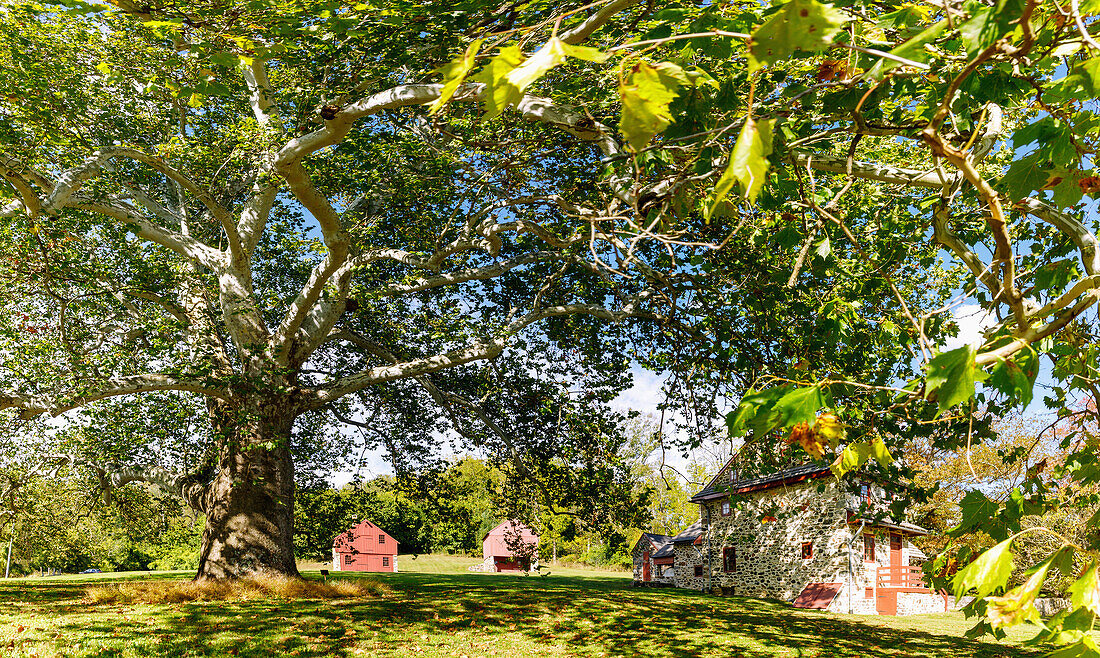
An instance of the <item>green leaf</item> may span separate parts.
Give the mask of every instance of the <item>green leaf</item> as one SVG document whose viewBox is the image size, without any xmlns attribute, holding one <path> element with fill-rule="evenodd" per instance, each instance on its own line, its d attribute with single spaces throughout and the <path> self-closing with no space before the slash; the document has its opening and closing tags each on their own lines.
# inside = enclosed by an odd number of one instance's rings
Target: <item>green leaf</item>
<svg viewBox="0 0 1100 658">
<path fill-rule="evenodd" d="M 748 117 L 739 135 L 731 155 L 728 167 L 716 185 L 708 211 L 707 216 L 712 215 L 715 209 L 731 192 L 735 183 L 740 185 L 741 193 L 750 203 L 754 202 L 762 188 L 769 165 L 767 158 L 772 149 L 772 120 L 755 121 Z"/>
<path fill-rule="evenodd" d="M 632 66 L 629 72 L 623 76 L 619 91 L 622 104 L 620 129 L 635 152 L 643 149 L 655 135 L 663 131 L 673 121 L 668 106 L 676 95 L 679 86 L 689 81 L 682 68 L 670 62 L 663 62 L 655 66 L 641 60 Z"/>
<path fill-rule="evenodd" d="M 895 461 L 881 437 L 876 437 L 870 444 L 871 454 L 883 468 L 887 468 Z"/>
<path fill-rule="evenodd" d="M 1047 654 L 1048 658 L 1100 658 L 1100 648 L 1092 638 L 1084 634 L 1078 642 L 1066 646 Z"/>
<path fill-rule="evenodd" d="M 971 345 L 965 345 L 959 348 L 938 354 L 929 361 L 926 383 L 929 394 L 934 393 L 941 413 L 953 406 L 971 399 L 975 391 L 975 381 L 982 381 L 987 375 L 975 367 L 975 348 Z"/>
<path fill-rule="evenodd" d="M 984 8 L 977 12 L 959 27 L 961 37 L 966 48 L 968 56 L 973 57 L 992 45 L 1001 38 L 1014 30 L 1024 8 L 1024 0 L 1001 0 L 995 7 Z"/>
<path fill-rule="evenodd" d="M 111 67 L 109 63 L 105 62 L 101 62 L 95 66 L 96 70 L 97 70 L 105 76 L 109 76 L 111 73 Z"/>
<path fill-rule="evenodd" d="M 443 87 L 437 100 L 429 107 L 429 114 L 434 115 L 448 102 L 474 65 L 477 53 L 484 39 L 476 39 L 471 43 L 463 54 L 437 70 L 443 77 Z"/>
<path fill-rule="evenodd" d="M 1030 349 L 1015 356 L 1013 361 L 1003 359 L 996 363 L 990 371 L 988 385 L 1006 395 L 1011 402 L 1018 405 L 1022 409 L 1027 407 L 1033 399 L 1033 389 L 1038 370 L 1037 358 L 1034 352 Z"/>
<path fill-rule="evenodd" d="M 1100 575 L 1097 568 L 1097 563 L 1094 559 L 1085 573 L 1065 590 L 1069 593 L 1073 608 L 1085 608 L 1096 614 L 1100 615 Z"/>
<path fill-rule="evenodd" d="M 1001 179 L 999 185 L 1011 199 L 1020 199 L 1030 196 L 1031 192 L 1040 188 L 1048 178 L 1048 174 L 1052 167 L 1051 163 L 1039 152 L 1030 154 L 1011 164 L 1008 170 Z"/>
<path fill-rule="evenodd" d="M 976 597 L 981 598 L 987 596 L 997 589 L 1005 585 L 1012 572 L 1013 564 L 1013 556 L 1011 550 L 1011 540 L 1005 540 L 986 551 L 974 561 L 959 571 L 953 579 L 952 584 L 956 598 L 961 598 L 972 589 L 976 590 Z"/>
<path fill-rule="evenodd" d="M 861 442 L 848 445 L 830 466 L 831 470 L 838 479 L 842 478 L 848 473 L 864 464 L 872 456 L 872 446 L 866 443 Z"/>
<path fill-rule="evenodd" d="M 513 102 L 518 102 L 522 97 L 522 93 L 513 86 L 506 76 L 523 62 L 523 56 L 518 46 L 502 46 L 498 54 L 477 74 L 471 79 L 485 84 L 486 88 L 484 92 L 485 114 L 484 119 L 490 119 L 499 115 Z"/>
<path fill-rule="evenodd" d="M 922 63 L 927 62 L 931 55 L 925 50 L 925 46 L 939 38 L 949 24 L 946 20 L 940 20 L 889 52 L 894 55 L 901 58 Z M 881 79 L 887 71 L 901 65 L 898 61 L 882 58 L 869 70 L 868 75 L 871 79 Z"/>
<path fill-rule="evenodd" d="M 737 408 L 726 416 L 727 427 L 730 436 L 739 436 L 743 435 L 760 410 L 772 408 L 777 400 L 785 395 L 791 389 L 790 385 L 786 385 L 758 391 L 750 391 L 744 395 Z"/>
<path fill-rule="evenodd" d="M 762 25 L 753 32 L 749 48 L 749 72 L 785 59 L 798 50 L 813 52 L 825 49 L 831 44 L 833 37 L 848 19 L 844 13 L 827 4 L 820 3 L 815 0 L 791 0 L 776 12 Z"/>
<path fill-rule="evenodd" d="M 961 520 L 958 525 L 950 530 L 949 535 L 955 537 L 963 535 L 975 528 L 981 528 L 996 539 L 1006 536 L 1005 529 L 1003 522 L 994 522 L 1000 507 L 979 491 L 975 489 L 968 492 L 959 503 Z"/>
<path fill-rule="evenodd" d="M 816 421 L 816 413 L 825 403 L 820 387 L 814 386 L 803 388 L 797 388 L 787 393 L 775 403 L 775 408 L 780 413 L 783 425 L 787 427 L 804 422 L 813 425 Z"/>
</svg>

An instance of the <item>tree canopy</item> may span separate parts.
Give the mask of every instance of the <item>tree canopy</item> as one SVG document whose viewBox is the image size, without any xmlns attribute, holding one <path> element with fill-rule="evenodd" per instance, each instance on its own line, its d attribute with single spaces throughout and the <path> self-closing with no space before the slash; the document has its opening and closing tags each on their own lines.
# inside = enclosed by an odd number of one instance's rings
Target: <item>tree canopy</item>
<svg viewBox="0 0 1100 658">
<path fill-rule="evenodd" d="M 772 6 L 735 2 L 670 5 L 614 0 L 591 5 L 237 0 L 95 4 L 17 3 L 3 16 L 0 119 L 4 296 L 0 405 L 26 415 L 57 413 L 111 397 L 168 390 L 199 396 L 210 419 L 207 449 L 174 484 L 208 519 L 200 577 L 230 577 L 262 568 L 293 573 L 291 427 L 323 410 L 381 420 L 418 418 L 426 431 L 440 418 L 533 463 L 549 464 L 539 445 L 525 446 L 492 414 L 574 407 L 576 381 L 603 403 L 624 384 L 631 359 L 670 371 L 686 400 L 706 415 L 720 393 L 740 398 L 727 429 L 765 442 L 778 433 L 843 474 L 860 467 L 905 474 L 890 452 L 915 435 L 927 435 L 939 450 L 975 441 L 974 408 L 993 415 L 1031 404 L 1042 358 L 1053 362 L 1053 408 L 1096 395 L 1095 306 L 1100 263 L 1095 234 L 1097 41 L 1091 35 L 1098 4 L 1007 0 L 934 3 L 794 0 Z M 1047 637 L 1096 654 L 1087 632 L 1100 595 L 1094 547 L 1066 540 L 1018 587 L 1005 591 L 1022 520 L 1057 505 L 1065 488 L 1096 484 L 1097 444 L 1086 424 L 1061 439 L 1068 454 L 1051 474 L 1037 468 L 1003 501 L 964 499 L 958 534 L 993 521 L 999 543 L 953 577 L 956 595 L 973 590 L 992 629 L 1037 618 L 1032 601 L 1052 567 L 1073 575 L 1074 611 L 1047 624 Z M 959 304 L 980 307 L 993 325 L 976 345 L 942 349 Z M 230 518 L 247 518 L 259 541 L 245 541 L 228 529 Z M 570 436 L 601 437 L 599 423 L 576 423 Z M 532 379 L 557 385 L 530 396 Z"/>
</svg>

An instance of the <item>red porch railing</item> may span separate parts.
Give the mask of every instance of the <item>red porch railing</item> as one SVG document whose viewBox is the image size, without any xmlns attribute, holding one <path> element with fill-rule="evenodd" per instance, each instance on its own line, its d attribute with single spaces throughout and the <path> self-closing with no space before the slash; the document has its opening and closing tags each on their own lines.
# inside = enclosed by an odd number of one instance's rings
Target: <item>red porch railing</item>
<svg viewBox="0 0 1100 658">
<path fill-rule="evenodd" d="M 923 579 L 923 572 L 920 566 L 896 565 L 880 565 L 878 569 L 878 588 L 901 588 L 923 592 L 930 591 Z"/>
</svg>

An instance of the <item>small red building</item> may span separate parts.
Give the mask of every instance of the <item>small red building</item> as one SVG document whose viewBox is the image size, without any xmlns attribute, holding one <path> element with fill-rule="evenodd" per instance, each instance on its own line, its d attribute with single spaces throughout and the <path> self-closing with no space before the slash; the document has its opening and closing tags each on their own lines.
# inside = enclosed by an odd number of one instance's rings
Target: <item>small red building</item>
<svg viewBox="0 0 1100 658">
<path fill-rule="evenodd" d="M 362 522 L 337 536 L 333 545 L 333 569 L 337 571 L 398 572 L 397 561 L 398 543 L 390 535 L 368 520 Z"/>
<path fill-rule="evenodd" d="M 512 570 L 528 570 L 533 566 L 532 561 L 537 562 L 537 552 L 538 536 L 532 529 L 517 521 L 509 520 L 503 522 L 488 532 L 483 539 L 483 550 L 485 570 L 499 571 Z M 516 551 L 509 547 L 509 539 L 514 545 L 517 539 L 525 545 Z"/>
</svg>

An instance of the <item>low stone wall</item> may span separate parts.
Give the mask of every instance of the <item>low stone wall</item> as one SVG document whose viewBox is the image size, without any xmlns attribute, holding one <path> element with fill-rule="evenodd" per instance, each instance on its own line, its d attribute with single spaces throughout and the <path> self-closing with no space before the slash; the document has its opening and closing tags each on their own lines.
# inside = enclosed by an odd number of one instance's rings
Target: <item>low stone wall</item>
<svg viewBox="0 0 1100 658">
<path fill-rule="evenodd" d="M 942 594 L 934 593 L 899 592 L 897 596 L 897 616 L 946 612 L 950 609 Z"/>
<path fill-rule="evenodd" d="M 875 598 L 866 598 L 866 589 L 860 586 L 855 587 L 845 584 L 826 610 L 830 612 L 848 614 L 877 615 Z"/>
<path fill-rule="evenodd" d="M 1035 600 L 1035 605 L 1039 613 L 1043 617 L 1049 617 L 1054 615 L 1061 611 L 1070 609 L 1072 605 L 1068 599 L 1058 598 L 1040 598 Z"/>
<path fill-rule="evenodd" d="M 468 567 L 468 571 L 481 572 L 495 572 L 495 565 L 494 558 L 491 556 L 485 558 L 481 563 Z"/>
</svg>

